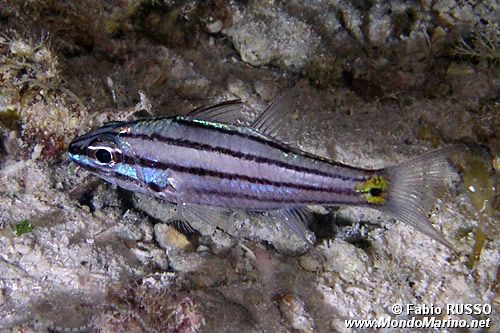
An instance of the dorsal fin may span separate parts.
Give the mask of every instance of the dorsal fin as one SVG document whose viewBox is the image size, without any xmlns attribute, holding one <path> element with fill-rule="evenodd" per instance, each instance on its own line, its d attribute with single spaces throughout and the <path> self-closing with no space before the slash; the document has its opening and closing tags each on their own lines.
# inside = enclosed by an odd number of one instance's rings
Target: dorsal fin
<svg viewBox="0 0 500 333">
<path fill-rule="evenodd" d="M 256 118 L 251 127 L 263 134 L 274 138 L 275 134 L 287 123 L 283 121 L 287 114 L 292 112 L 300 96 L 300 88 L 292 88 L 277 96 L 270 104 L 264 112 Z"/>
<path fill-rule="evenodd" d="M 240 99 L 226 101 L 212 106 L 205 107 L 205 106 L 195 109 L 185 116 L 193 119 L 209 121 L 218 122 L 229 124 L 235 124 L 238 120 L 238 118 L 242 116 L 243 104 Z"/>
</svg>

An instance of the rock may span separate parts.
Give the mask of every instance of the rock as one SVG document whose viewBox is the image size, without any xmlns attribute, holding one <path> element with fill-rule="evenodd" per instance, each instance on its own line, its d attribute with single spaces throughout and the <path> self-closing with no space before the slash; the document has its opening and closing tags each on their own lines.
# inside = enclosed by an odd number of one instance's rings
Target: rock
<svg viewBox="0 0 500 333">
<path fill-rule="evenodd" d="M 282 293 L 275 298 L 278 304 L 278 307 L 286 323 L 296 330 L 300 332 L 304 332 L 309 333 L 314 331 L 314 321 L 308 313 L 303 300 L 297 296 L 291 293 Z"/>
<path fill-rule="evenodd" d="M 222 30 L 223 26 L 223 25 L 222 21 L 218 20 L 211 22 L 206 25 L 207 29 L 209 32 L 214 34 L 219 32 Z"/>
<path fill-rule="evenodd" d="M 154 227 L 155 238 L 161 247 L 167 250 L 174 248 L 183 250 L 187 250 L 192 245 L 185 235 L 180 232 L 173 227 L 162 223 L 157 223 Z"/>
<path fill-rule="evenodd" d="M 362 279 L 365 273 L 367 272 L 369 264 L 368 257 L 363 251 L 351 244 L 341 240 L 336 239 L 326 244 L 324 252 L 327 258 L 326 263 L 324 263 L 324 271 L 337 272 L 344 280 L 349 281 L 358 280 Z"/>
<path fill-rule="evenodd" d="M 308 61 L 308 60 L 317 49 L 319 44 L 318 36 L 314 32 L 307 24 L 301 21 L 296 17 L 289 16 L 286 12 L 279 8 L 261 7 L 258 6 L 245 9 L 236 16 L 232 26 L 226 29 L 226 33 L 239 53 L 243 61 L 255 66 L 259 66 L 272 64 L 294 72 L 299 71 Z"/>
<path fill-rule="evenodd" d="M 375 4 L 370 10 L 369 16 L 368 37 L 370 44 L 376 47 L 382 47 L 387 41 L 392 34 L 393 29 L 393 25 L 390 16 L 386 13 L 388 13 L 388 4 Z"/>
</svg>

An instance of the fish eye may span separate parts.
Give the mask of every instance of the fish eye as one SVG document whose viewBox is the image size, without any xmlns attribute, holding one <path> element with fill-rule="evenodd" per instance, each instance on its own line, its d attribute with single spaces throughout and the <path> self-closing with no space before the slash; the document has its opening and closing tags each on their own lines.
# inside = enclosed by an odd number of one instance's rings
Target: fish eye
<svg viewBox="0 0 500 333">
<path fill-rule="evenodd" d="M 107 164 L 111 162 L 113 159 L 113 157 L 111 153 L 106 149 L 100 148 L 95 151 L 95 157 L 97 161 L 103 164 Z"/>
<path fill-rule="evenodd" d="M 122 153 L 115 142 L 111 140 L 98 139 L 91 143 L 87 148 L 87 154 L 92 158 L 99 164 L 111 166 L 122 161 L 123 158 Z"/>
</svg>

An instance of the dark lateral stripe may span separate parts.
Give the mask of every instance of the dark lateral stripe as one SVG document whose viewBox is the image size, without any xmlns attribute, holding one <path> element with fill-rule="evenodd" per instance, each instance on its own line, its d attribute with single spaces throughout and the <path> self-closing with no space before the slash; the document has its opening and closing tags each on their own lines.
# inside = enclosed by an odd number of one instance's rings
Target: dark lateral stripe
<svg viewBox="0 0 500 333">
<path fill-rule="evenodd" d="M 272 197 L 267 197 L 256 195 L 241 193 L 231 192 L 227 192 L 204 189 L 197 189 L 192 192 L 201 195 L 210 195 L 223 197 L 228 198 L 236 198 L 245 200 L 249 200 L 259 202 L 267 202 L 287 204 L 298 204 L 321 205 L 344 204 L 349 204 L 353 202 L 347 200 L 346 201 L 336 200 L 334 202 L 331 200 L 297 200 L 284 198 Z M 114 172 L 113 176 L 121 180 L 135 183 L 136 185 L 140 185 L 140 182 L 136 179 L 129 176 L 124 175 Z"/>
<path fill-rule="evenodd" d="M 141 186 L 141 182 L 137 179 L 126 175 L 121 174 L 117 171 L 111 170 L 104 171 L 96 167 L 90 166 L 91 165 L 86 165 L 81 167 L 84 168 L 84 169 L 101 177 L 105 176 L 106 177 L 116 178 L 116 179 L 124 181 L 131 183 L 133 183 L 138 186 Z"/>
<path fill-rule="evenodd" d="M 282 150 L 287 147 L 283 144 L 277 141 L 269 140 L 258 136 L 246 134 L 239 131 L 233 130 L 229 130 L 225 128 L 218 126 L 212 126 L 206 123 L 196 122 L 192 120 L 186 119 L 182 117 L 176 117 L 172 118 L 172 122 L 185 125 L 189 127 L 202 128 L 206 129 L 209 128 L 214 130 L 220 133 L 239 136 L 271 147 L 277 149 Z M 320 160 L 331 165 L 351 168 L 354 169 L 358 169 L 353 167 L 345 165 L 305 152 L 300 152 L 303 156 L 315 158 Z"/>
<path fill-rule="evenodd" d="M 189 167 L 172 163 L 158 162 L 138 156 L 135 157 L 124 155 L 124 162 L 133 165 L 137 162 L 141 166 L 164 170 L 171 170 L 179 172 L 186 173 L 198 176 L 207 176 L 230 180 L 237 180 L 262 185 L 268 185 L 276 187 L 285 187 L 308 191 L 313 191 L 329 193 L 353 195 L 357 193 L 352 189 L 346 189 L 328 188 L 309 185 L 285 182 L 280 182 L 262 178 L 248 176 L 239 174 L 220 172 L 215 170 L 207 169 L 200 167 Z"/>
<path fill-rule="evenodd" d="M 362 181 L 366 180 L 366 177 L 352 177 L 344 176 L 311 168 L 294 165 L 280 161 L 256 155 L 248 154 L 222 147 L 218 147 L 206 144 L 183 139 L 177 139 L 163 136 L 157 133 L 149 135 L 134 133 L 120 133 L 119 136 L 126 138 L 136 138 L 148 141 L 152 141 L 155 139 L 163 143 L 176 146 L 224 154 L 229 156 L 259 163 L 263 163 L 277 166 L 298 172 L 302 172 L 336 179 L 340 179 L 344 181 Z M 247 136 L 252 138 L 254 136 Z M 263 141 L 267 143 L 269 141 Z"/>
<path fill-rule="evenodd" d="M 347 200 L 343 201 L 338 199 L 334 201 L 330 200 L 299 200 L 275 197 L 269 197 L 262 195 L 258 195 L 234 192 L 227 192 L 204 189 L 197 189 L 192 192 L 201 195 L 210 195 L 228 198 L 235 198 L 260 202 L 267 202 L 289 204 L 300 204 L 321 205 L 344 204 L 352 204 L 352 202 Z M 107 175 L 125 182 L 131 182 L 138 186 L 142 186 L 139 180 L 129 176 L 121 174 L 115 171 L 112 171 Z M 103 173 L 102 171 L 96 168 L 92 170 L 89 168 L 91 172 L 98 173 Z M 130 157 L 126 157 L 125 162 L 129 161 Z M 146 184 L 148 187 L 154 184 Z M 337 193 L 340 194 L 351 194 L 349 193 Z"/>
<path fill-rule="evenodd" d="M 333 205 L 352 204 L 352 201 L 344 200 L 334 200 L 336 201 L 328 200 L 297 200 L 284 198 L 270 197 L 265 197 L 256 195 L 241 193 L 227 192 L 211 190 L 203 189 L 198 189 L 193 191 L 195 194 L 202 195 L 211 195 L 224 197 L 229 198 L 234 198 L 246 200 L 250 200 L 260 202 L 268 202 L 288 204 L 301 205 Z"/>
</svg>

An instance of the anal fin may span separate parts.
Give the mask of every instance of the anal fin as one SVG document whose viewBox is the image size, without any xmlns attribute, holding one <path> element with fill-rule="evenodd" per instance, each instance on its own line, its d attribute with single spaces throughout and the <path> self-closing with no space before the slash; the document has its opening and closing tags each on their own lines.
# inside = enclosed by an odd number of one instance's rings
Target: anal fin
<svg viewBox="0 0 500 333">
<path fill-rule="evenodd" d="M 308 231 L 308 226 L 309 222 L 313 220 L 313 214 L 305 207 L 296 207 L 292 208 L 284 209 L 273 211 L 268 212 L 269 215 L 277 217 L 279 220 L 283 221 L 284 225 L 305 242 L 313 246 L 315 239 L 314 235 Z"/>
<path fill-rule="evenodd" d="M 194 234 L 196 231 L 190 224 L 189 222 L 183 219 L 178 218 L 174 218 L 169 221 L 168 220 L 168 224 L 172 226 L 179 231 L 187 235 Z"/>
<path fill-rule="evenodd" d="M 215 229 L 218 230 L 232 238 L 236 239 L 239 238 L 226 231 L 228 228 L 223 224 L 228 221 L 228 217 L 232 212 L 231 210 L 222 208 L 207 206 L 183 203 L 177 204 L 177 213 L 178 219 L 185 221 L 190 224 L 193 229 L 197 230 L 200 234 L 205 235 L 213 233 Z M 212 231 L 207 230 L 206 226 L 210 226 Z"/>
</svg>

